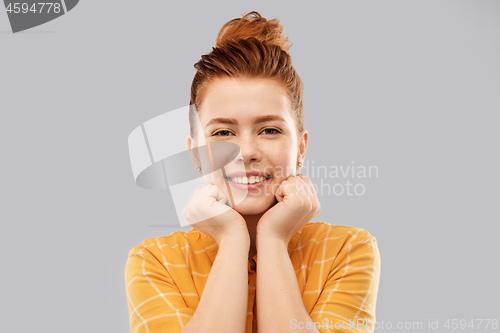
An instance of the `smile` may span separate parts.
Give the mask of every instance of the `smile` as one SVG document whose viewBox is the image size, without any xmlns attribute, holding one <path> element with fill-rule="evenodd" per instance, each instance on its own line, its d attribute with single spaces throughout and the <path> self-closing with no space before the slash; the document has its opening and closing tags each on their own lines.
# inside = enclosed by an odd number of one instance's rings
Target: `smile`
<svg viewBox="0 0 500 333">
<path fill-rule="evenodd" d="M 243 189 L 250 190 L 258 188 L 263 186 L 270 182 L 271 176 L 265 177 L 259 177 L 251 176 L 249 177 L 227 177 L 229 184 L 234 187 L 238 189 Z"/>
</svg>

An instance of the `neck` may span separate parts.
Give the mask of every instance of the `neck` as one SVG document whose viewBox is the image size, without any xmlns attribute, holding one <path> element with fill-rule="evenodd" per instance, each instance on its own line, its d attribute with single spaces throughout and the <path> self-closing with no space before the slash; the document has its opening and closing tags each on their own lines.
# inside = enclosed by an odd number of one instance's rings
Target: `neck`
<svg viewBox="0 0 500 333">
<path fill-rule="evenodd" d="M 254 215 L 242 215 L 245 220 L 247 224 L 248 229 L 251 243 L 250 246 L 249 253 L 249 257 L 248 255 L 249 260 L 257 253 L 256 246 L 256 230 L 258 222 L 265 212 L 262 212 L 262 213 Z"/>
</svg>

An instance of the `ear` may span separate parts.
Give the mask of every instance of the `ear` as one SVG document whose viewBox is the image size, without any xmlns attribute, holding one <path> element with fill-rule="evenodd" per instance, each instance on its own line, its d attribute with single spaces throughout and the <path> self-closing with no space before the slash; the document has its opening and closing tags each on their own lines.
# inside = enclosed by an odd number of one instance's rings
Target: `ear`
<svg viewBox="0 0 500 333">
<path fill-rule="evenodd" d="M 194 146 L 195 142 L 190 135 L 189 133 L 187 136 L 187 149 L 189 152 L 193 161 L 195 168 L 200 167 L 199 155 L 197 147 Z"/>
<path fill-rule="evenodd" d="M 308 131 L 304 129 L 304 130 L 300 139 L 298 143 L 298 161 L 303 162 L 305 159 L 305 157 L 308 145 Z"/>
<path fill-rule="evenodd" d="M 189 152 L 192 148 L 191 146 L 193 142 L 193 141 L 190 134 L 188 134 L 187 137 L 187 149 Z"/>
</svg>

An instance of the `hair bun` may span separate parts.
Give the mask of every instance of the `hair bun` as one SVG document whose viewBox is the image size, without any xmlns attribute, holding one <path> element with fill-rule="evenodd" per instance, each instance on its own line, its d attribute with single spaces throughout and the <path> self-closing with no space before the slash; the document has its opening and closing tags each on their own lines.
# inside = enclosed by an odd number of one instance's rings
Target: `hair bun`
<svg viewBox="0 0 500 333">
<path fill-rule="evenodd" d="M 216 41 L 216 47 L 219 47 L 229 42 L 243 39 L 254 38 L 265 44 L 270 44 L 279 46 L 284 51 L 288 52 L 293 43 L 288 40 L 288 36 L 282 34 L 283 28 L 278 19 L 267 20 L 261 16 L 258 12 L 253 11 L 246 14 L 241 18 L 237 18 L 225 23 L 219 32 Z"/>
</svg>

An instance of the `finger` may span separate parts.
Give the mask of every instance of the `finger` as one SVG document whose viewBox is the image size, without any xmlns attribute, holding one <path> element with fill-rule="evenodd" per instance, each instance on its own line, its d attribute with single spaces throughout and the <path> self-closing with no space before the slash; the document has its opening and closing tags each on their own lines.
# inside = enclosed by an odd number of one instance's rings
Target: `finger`
<svg viewBox="0 0 500 333">
<path fill-rule="evenodd" d="M 308 177 L 306 177 L 301 174 L 300 175 L 301 178 L 307 186 L 313 196 L 317 197 L 316 191 L 311 181 Z"/>
<path fill-rule="evenodd" d="M 210 192 L 209 191 L 210 196 L 214 197 L 217 201 L 222 203 L 226 203 L 227 199 L 227 198 L 223 191 L 216 185 L 212 184 L 212 185 L 209 190 Z"/>
<path fill-rule="evenodd" d="M 287 193 L 289 200 L 294 200 L 295 203 L 294 206 L 299 207 L 312 207 L 312 201 L 310 197 L 309 191 L 305 183 L 297 176 L 290 176 L 287 180 L 291 183 Z"/>
<path fill-rule="evenodd" d="M 290 185 L 289 181 L 285 180 L 281 182 L 276 189 L 275 194 L 276 197 L 278 201 L 279 201 L 278 197 L 283 198 L 287 195 L 288 195 L 287 189 L 287 185 Z"/>
<path fill-rule="evenodd" d="M 315 196 L 315 192 L 313 186 L 312 188 L 312 184 L 309 179 L 301 174 L 299 174 L 297 175 L 301 182 L 301 185 L 308 194 L 310 196 Z"/>
<path fill-rule="evenodd" d="M 294 186 L 294 192 L 298 194 L 299 195 L 303 195 L 308 196 L 309 194 L 309 192 L 307 188 L 307 185 L 303 182 L 301 178 L 297 176 L 291 176 L 290 181 Z"/>
<path fill-rule="evenodd" d="M 306 181 L 300 176 L 298 176 L 299 184 L 300 182 L 300 187 L 301 191 L 306 199 L 305 199 L 311 210 L 315 210 L 315 197 Z"/>
<path fill-rule="evenodd" d="M 300 177 L 308 187 L 310 194 L 311 200 L 313 204 L 313 209 L 319 211 L 321 206 L 315 189 L 311 181 L 308 177 L 306 177 L 301 174 L 300 173 Z"/>
<path fill-rule="evenodd" d="M 302 204 L 308 207 L 312 210 L 316 210 L 316 199 L 311 191 L 308 184 L 304 181 L 300 174 L 294 177 L 296 184 L 296 190 L 302 201 Z"/>
</svg>

